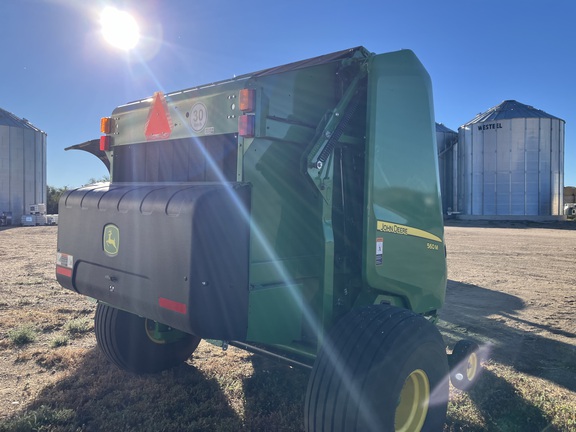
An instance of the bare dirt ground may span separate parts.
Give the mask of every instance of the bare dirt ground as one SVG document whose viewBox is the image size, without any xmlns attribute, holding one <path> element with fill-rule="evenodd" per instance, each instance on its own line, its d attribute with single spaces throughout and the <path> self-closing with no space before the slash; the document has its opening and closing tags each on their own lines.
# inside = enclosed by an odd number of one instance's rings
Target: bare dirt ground
<svg viewBox="0 0 576 432">
<path fill-rule="evenodd" d="M 451 223 L 446 229 L 449 275 L 446 305 L 441 313 L 439 326 L 449 347 L 460 338 L 470 338 L 482 344 L 489 356 L 479 389 L 467 395 L 452 388 L 446 431 L 489 430 L 499 431 L 576 430 L 576 278 L 575 273 L 576 225 L 572 223 L 541 224 L 465 223 Z M 92 325 L 94 302 L 59 287 L 54 275 L 57 227 L 15 227 L 0 230 L 0 431 L 3 422 L 50 403 L 68 407 L 68 419 L 74 418 L 72 412 L 88 405 L 90 398 L 111 397 L 119 380 L 129 390 L 121 397 L 137 401 L 143 385 L 149 393 L 170 379 L 178 383 L 201 380 L 204 386 L 218 388 L 223 402 L 215 396 L 206 396 L 204 402 L 214 410 L 220 405 L 228 409 L 214 415 L 216 424 L 190 430 L 266 430 L 262 425 L 272 421 L 281 426 L 276 430 L 297 430 L 301 428 L 301 392 L 305 391 L 306 372 L 271 377 L 268 363 L 256 369 L 250 355 L 233 349 L 225 353 L 203 342 L 190 363 L 198 369 L 181 369 L 147 381 L 114 371 L 95 347 Z M 72 430 L 97 430 L 106 427 L 92 410 Z M 34 341 L 21 345 L 15 344 L 13 330 L 27 326 L 33 329 Z M 256 400 L 253 393 L 278 387 L 258 401 L 257 414 L 250 417 L 248 405 Z M 156 417 L 164 415 L 156 400 L 154 408 L 140 409 Z M 296 396 L 286 402 L 280 397 L 291 385 Z M 121 408 L 110 406 L 100 415 L 112 418 Z M 200 397 L 191 390 L 183 390 L 173 398 Z M 519 407 L 519 414 L 511 419 L 508 412 Z M 44 430 L 69 430 L 63 426 Z M 127 421 L 125 412 L 117 421 Z M 160 387 L 158 399 L 167 388 Z M 218 362 L 228 363 L 218 370 Z"/>
<path fill-rule="evenodd" d="M 485 343 L 490 349 L 490 357 L 519 371 L 544 378 L 576 393 L 576 235 L 575 226 L 572 222 L 538 225 L 526 223 L 507 224 L 515 228 L 494 228 L 487 222 L 478 226 L 450 226 L 446 228 L 446 241 L 448 252 L 448 281 L 446 304 L 440 315 L 445 336 L 450 339 L 452 335 L 465 336 Z"/>
</svg>

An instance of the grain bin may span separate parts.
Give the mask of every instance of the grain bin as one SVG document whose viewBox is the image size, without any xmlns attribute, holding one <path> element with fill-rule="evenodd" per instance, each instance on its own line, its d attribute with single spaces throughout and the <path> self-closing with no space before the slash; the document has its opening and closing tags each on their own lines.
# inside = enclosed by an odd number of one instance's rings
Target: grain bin
<svg viewBox="0 0 576 432">
<path fill-rule="evenodd" d="M 507 100 L 479 115 L 459 128 L 458 210 L 467 215 L 516 215 L 551 216 L 563 214 L 563 176 L 564 154 L 564 120 L 532 107 L 513 100 Z"/>
<path fill-rule="evenodd" d="M 443 214 L 449 214 L 456 210 L 457 193 L 456 182 L 457 174 L 456 170 L 457 164 L 457 151 L 458 133 L 452 130 L 440 123 L 436 123 L 436 138 L 438 150 L 438 160 L 442 202 Z"/>
<path fill-rule="evenodd" d="M 28 212 L 28 205 L 46 202 L 46 133 L 37 128 L 24 119 L 18 117 L 7 111 L 0 109 L 0 212 L 11 212 L 15 221 L 20 221 L 22 215 Z"/>
</svg>

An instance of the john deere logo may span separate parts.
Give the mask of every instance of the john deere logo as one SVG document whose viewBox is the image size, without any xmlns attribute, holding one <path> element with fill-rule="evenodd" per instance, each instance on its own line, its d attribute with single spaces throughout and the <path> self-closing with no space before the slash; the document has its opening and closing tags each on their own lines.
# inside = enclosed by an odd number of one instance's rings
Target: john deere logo
<svg viewBox="0 0 576 432">
<path fill-rule="evenodd" d="M 120 241 L 119 231 L 118 227 L 112 224 L 107 224 L 104 229 L 103 240 L 103 248 L 105 253 L 110 256 L 117 256 L 119 249 L 119 239 Z"/>
</svg>

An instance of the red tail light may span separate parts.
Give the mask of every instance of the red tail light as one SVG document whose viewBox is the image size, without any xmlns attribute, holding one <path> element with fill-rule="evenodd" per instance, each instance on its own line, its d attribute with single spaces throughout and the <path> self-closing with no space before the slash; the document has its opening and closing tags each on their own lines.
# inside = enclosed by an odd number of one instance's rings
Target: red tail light
<svg viewBox="0 0 576 432">
<path fill-rule="evenodd" d="M 100 139 L 100 151 L 106 151 L 110 150 L 111 141 L 111 137 L 109 136 L 101 136 Z"/>
<path fill-rule="evenodd" d="M 255 115 L 243 115 L 238 118 L 238 132 L 241 137 L 249 138 L 254 137 L 255 133 Z"/>
</svg>

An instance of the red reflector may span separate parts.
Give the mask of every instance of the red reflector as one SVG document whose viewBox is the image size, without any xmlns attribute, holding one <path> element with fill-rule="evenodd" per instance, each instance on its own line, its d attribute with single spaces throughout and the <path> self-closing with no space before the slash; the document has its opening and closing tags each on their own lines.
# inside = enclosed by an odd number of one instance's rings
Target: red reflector
<svg viewBox="0 0 576 432">
<path fill-rule="evenodd" d="M 239 95 L 239 107 L 241 111 L 249 112 L 253 112 L 255 108 L 255 90 L 251 89 L 241 89 Z"/>
<path fill-rule="evenodd" d="M 186 314 L 187 309 L 186 304 L 178 302 L 168 299 L 160 297 L 158 302 L 160 307 L 174 311 L 181 314 Z"/>
<path fill-rule="evenodd" d="M 72 277 L 72 269 L 64 267 L 58 266 L 56 266 L 56 273 L 67 277 Z"/>
<path fill-rule="evenodd" d="M 156 92 L 154 94 L 147 121 L 145 127 L 145 135 L 147 140 L 157 140 L 166 139 L 170 137 L 172 131 L 168 108 L 165 98 L 162 92 Z"/>
<path fill-rule="evenodd" d="M 248 138 L 255 136 L 255 115 L 243 115 L 238 118 L 238 132 L 240 136 Z"/>
<path fill-rule="evenodd" d="M 101 136 L 100 139 L 100 151 L 106 151 L 110 150 L 111 138 L 110 136 Z"/>
</svg>

